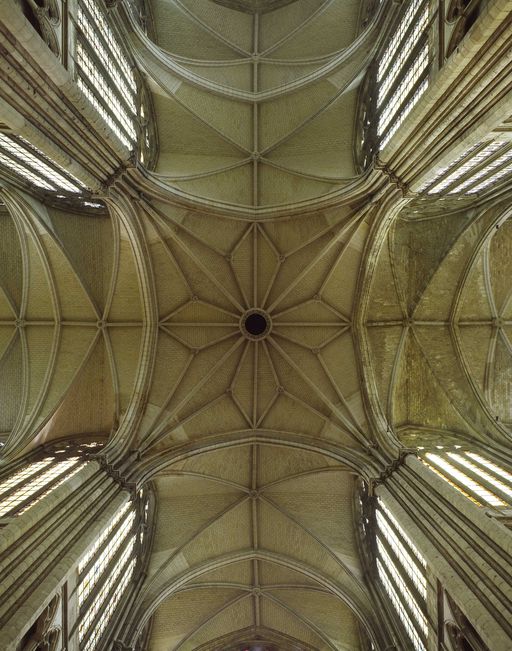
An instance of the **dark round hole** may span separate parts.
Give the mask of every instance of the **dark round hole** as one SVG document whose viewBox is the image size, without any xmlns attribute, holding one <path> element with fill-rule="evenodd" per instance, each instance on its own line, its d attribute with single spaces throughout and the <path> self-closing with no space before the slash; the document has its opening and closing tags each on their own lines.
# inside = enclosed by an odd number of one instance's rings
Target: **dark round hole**
<svg viewBox="0 0 512 651">
<path fill-rule="evenodd" d="M 247 332 L 253 336 L 257 336 L 262 335 L 266 331 L 268 324 L 266 318 L 262 315 L 258 313 L 251 313 L 246 319 L 244 325 Z"/>
</svg>

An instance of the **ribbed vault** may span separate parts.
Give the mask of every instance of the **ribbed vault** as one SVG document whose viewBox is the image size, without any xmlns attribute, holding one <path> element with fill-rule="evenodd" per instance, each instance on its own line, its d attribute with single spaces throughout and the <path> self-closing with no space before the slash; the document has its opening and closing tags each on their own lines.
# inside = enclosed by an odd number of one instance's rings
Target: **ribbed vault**
<svg viewBox="0 0 512 651">
<path fill-rule="evenodd" d="M 251 13 L 272 11 L 287 4 L 298 0 L 212 0 L 220 5 L 223 5 L 227 7 Z"/>
<path fill-rule="evenodd" d="M 154 43 L 134 24 L 133 44 L 138 61 L 145 73 L 152 91 L 158 129 L 160 151 L 155 173 L 157 179 L 188 195 L 242 206 L 261 207 L 293 203 L 330 193 L 353 182 L 359 174 L 354 158 L 357 91 L 375 46 L 379 15 L 359 34 L 360 1 L 306 0 L 290 3 L 269 13 L 248 14 L 201 0 L 154 0 L 151 4 L 155 26 Z"/>
<path fill-rule="evenodd" d="M 179 209 L 170 203 L 142 198 L 129 204 L 118 187 L 109 199 L 109 211 L 80 215 L 43 206 L 7 189 L 1 220 L 6 264 L 11 271 L 2 283 L 2 364 L 5 389 L 4 431 L 11 431 L 4 451 L 10 456 L 54 438 L 92 433 L 105 438 L 112 434 L 108 449 L 114 449 L 128 430 L 130 448 L 137 451 L 139 462 L 130 472 L 152 479 L 156 497 L 156 529 L 151 561 L 134 622 L 143 624 L 154 614 L 150 649 L 215 648 L 220 639 L 234 644 L 258 637 L 308 649 L 360 649 L 362 631 L 376 630 L 360 564 L 355 521 L 355 478 L 373 467 L 368 451 L 372 441 L 363 404 L 353 326 L 358 270 L 374 209 L 344 206 L 307 216 L 252 221 Z M 260 337 L 248 334 L 242 323 L 252 309 L 263 315 L 270 327 Z M 142 403 L 138 401 L 143 380 L 148 382 Z M 12 365 L 22 369 L 17 384 Z"/>
<path fill-rule="evenodd" d="M 484 442 L 490 436 L 498 442 L 509 442 L 511 433 L 510 393 L 512 389 L 510 327 L 511 320 L 510 267 L 510 212 L 507 204 L 499 203 L 487 208 L 454 203 L 441 206 L 420 202 L 405 209 L 391 229 L 381 252 L 370 304 L 366 332 L 373 356 L 379 402 L 389 421 L 401 432 L 405 442 L 416 445 L 466 438 Z"/>
<path fill-rule="evenodd" d="M 263 445 L 247 445 L 204 454 L 170 465 L 155 481 L 159 515 L 148 576 L 141 599 L 141 627 L 147 615 L 155 611 L 150 648 L 155 651 L 173 649 L 218 648 L 219 641 L 234 636 L 240 644 L 255 637 L 269 640 L 268 636 L 281 635 L 306 649 L 360 649 L 359 624 L 371 621 L 370 606 L 363 584 L 354 526 L 354 479 L 342 465 L 315 453 L 285 450 Z"/>
<path fill-rule="evenodd" d="M 55 438 L 77 434 L 95 434 L 103 438 L 116 426 L 130 401 L 138 358 L 142 320 L 133 254 L 122 225 L 116 218 L 110 219 L 106 213 L 89 215 L 45 207 L 6 189 L 2 194 L 5 205 L 0 215 L 2 234 L 2 258 L 6 272 L 0 275 L 0 302 L 2 389 L 2 422 L 0 430 L 10 434 L 3 452 L 8 455 Z"/>
<path fill-rule="evenodd" d="M 131 645 L 151 619 L 150 651 L 212 651 L 260 641 L 273 649 L 353 651 L 388 648 L 392 641 L 377 621 L 360 558 L 356 477 L 382 479 L 398 459 L 395 432 L 408 446 L 464 440 L 510 442 L 512 379 L 511 219 L 506 203 L 439 202 L 430 198 L 410 202 L 405 185 L 382 161 L 367 174 L 357 165 L 358 90 L 392 12 L 389 4 L 342 0 L 258 1 L 150 0 L 155 24 L 145 32 L 127 7 L 119 12 L 130 48 L 152 95 L 159 149 L 155 170 L 130 162 L 106 183 L 101 210 L 46 206 L 3 184 L 0 211 L 0 426 L 7 461 L 51 439 L 91 434 L 105 439 L 104 461 L 132 487 L 151 481 L 155 498 L 155 530 L 149 567 L 121 636 Z M 243 323 L 252 311 L 264 321 L 261 331 L 249 333 Z M 411 160 L 432 146 L 430 132 Z M 410 157 L 409 143 L 397 156 Z"/>
<path fill-rule="evenodd" d="M 351 447 L 368 444 L 351 324 L 357 270 L 367 229 L 366 215 L 342 209 L 304 219 L 289 219 L 260 223 L 209 216 L 208 221 L 193 211 L 177 214 L 171 207 L 143 205 L 145 234 L 152 261 L 159 312 L 159 324 L 151 388 L 138 443 L 142 450 L 153 451 L 177 442 L 262 428 L 268 431 L 283 431 L 318 437 Z M 258 341 L 244 335 L 239 326 L 244 315 L 254 307 L 262 311 L 271 323 L 271 331 Z M 343 359 L 343 368 L 336 362 Z"/>
</svg>

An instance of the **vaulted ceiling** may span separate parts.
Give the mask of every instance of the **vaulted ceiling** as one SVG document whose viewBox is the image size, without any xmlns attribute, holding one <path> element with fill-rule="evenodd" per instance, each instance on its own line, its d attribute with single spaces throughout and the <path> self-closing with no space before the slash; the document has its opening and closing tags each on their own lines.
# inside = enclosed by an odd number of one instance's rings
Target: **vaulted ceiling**
<svg viewBox="0 0 512 651">
<path fill-rule="evenodd" d="M 471 205 L 468 201 L 436 202 L 415 201 L 403 211 L 390 229 L 379 259 L 367 316 L 367 335 L 373 359 L 378 396 L 388 419 L 409 445 L 466 440 L 485 442 L 491 438 L 498 444 L 506 444 L 510 436 L 512 416 L 510 401 L 512 358 L 511 320 L 512 294 L 510 283 L 511 223 L 508 202 L 498 202 L 488 208 Z"/>
<path fill-rule="evenodd" d="M 356 115 L 358 88 L 376 44 L 378 15 L 360 32 L 360 0 L 305 0 L 289 3 L 263 3 L 276 10 L 266 13 L 246 13 L 199 0 L 151 0 L 155 29 L 153 43 L 140 29 L 134 28 L 133 42 L 138 62 L 148 77 L 158 126 L 160 152 L 156 168 L 159 178 L 187 195 L 230 204 L 261 207 L 310 199 L 350 185 L 359 174 L 354 158 Z M 251 5 L 256 3 L 221 3 Z"/>
<path fill-rule="evenodd" d="M 102 195 L 104 209 L 77 210 L 43 204 L 5 185 L 0 194 L 0 426 L 8 459 L 57 438 L 92 434 L 107 440 L 106 457 L 132 482 L 152 482 L 155 502 L 155 532 L 147 574 L 129 624 L 133 640 L 151 618 L 150 651 L 233 649 L 256 640 L 281 649 L 359 651 L 370 638 L 379 650 L 391 643 L 377 620 L 361 557 L 356 477 L 379 477 L 398 450 L 396 435 L 407 446 L 459 439 L 508 441 L 512 416 L 510 411 L 512 300 L 509 286 L 512 232 L 507 203 L 408 201 L 378 169 L 368 184 L 356 161 L 359 87 L 390 13 L 385 2 L 371 17 L 359 0 L 250 1 L 246 0 L 152 0 L 154 32 L 130 25 L 129 44 L 151 92 L 159 141 L 155 171 L 133 166 L 116 176 Z M 265 322 L 261 332 L 248 332 L 245 318 L 255 310 Z"/>
<path fill-rule="evenodd" d="M 64 436 L 112 433 L 111 448 L 123 436 L 142 374 L 148 379 L 137 427 L 130 432 L 130 448 L 139 450 L 138 476 L 152 477 L 156 502 L 156 529 L 148 573 L 135 622 L 141 625 L 155 612 L 151 649 L 195 648 L 259 638 L 306 649 L 360 649 L 362 631 L 376 629 L 359 555 L 356 477 L 376 470 L 367 450 L 373 443 L 364 407 L 352 321 L 358 274 L 373 209 L 354 210 L 347 206 L 303 217 L 253 221 L 177 209 L 171 203 L 138 199 L 133 215 L 117 189 L 110 199 L 111 213 L 80 215 L 47 207 L 6 189 L 1 220 L 7 273 L 2 284 L 2 360 L 4 432 L 11 431 L 4 453 L 15 454 L 29 447 Z M 255 307 L 269 325 L 261 334 L 250 334 L 243 320 Z M 144 266 L 152 271 L 146 287 L 141 288 L 136 249 L 145 250 Z M 143 296 L 153 294 L 155 313 L 149 321 Z"/>
<path fill-rule="evenodd" d="M 270 445 L 255 444 L 216 451 L 170 465 L 156 480 L 159 516 L 147 582 L 141 597 L 141 609 L 156 607 L 152 629 L 151 648 L 157 651 L 170 649 L 225 648 L 229 641 L 241 643 L 256 636 L 268 642 L 283 643 L 281 636 L 293 646 L 308 649 L 360 649 L 359 625 L 353 610 L 369 614 L 371 607 L 362 579 L 357 541 L 353 527 L 339 524 L 354 521 L 354 479 L 341 464 L 315 453 L 280 449 Z"/>
</svg>

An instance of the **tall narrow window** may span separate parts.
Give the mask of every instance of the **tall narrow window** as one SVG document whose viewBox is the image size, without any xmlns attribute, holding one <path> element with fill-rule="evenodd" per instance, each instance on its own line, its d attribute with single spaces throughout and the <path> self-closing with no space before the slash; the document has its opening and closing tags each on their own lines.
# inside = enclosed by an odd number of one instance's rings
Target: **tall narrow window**
<svg viewBox="0 0 512 651">
<path fill-rule="evenodd" d="M 428 452 L 424 454 L 423 462 L 462 494 L 479 506 L 493 507 L 497 509 L 512 507 L 512 474 L 475 452 L 458 450 L 450 451 L 443 449 L 436 453 Z"/>
<path fill-rule="evenodd" d="M 448 165 L 438 170 L 434 177 L 420 187 L 419 192 L 426 190 L 428 194 L 439 195 L 465 194 L 470 195 L 481 192 L 495 185 L 503 178 L 512 174 L 512 145 L 506 140 L 499 140 L 491 141 L 487 140 L 478 143 L 465 150 Z"/>
<path fill-rule="evenodd" d="M 417 651 L 426 651 L 426 641 L 428 632 L 426 614 L 426 600 L 427 592 L 426 569 L 426 561 L 390 511 L 380 499 L 376 509 L 376 521 L 377 525 L 376 542 L 377 554 L 376 563 L 380 580 L 411 641 L 412 647 Z"/>
<path fill-rule="evenodd" d="M 77 82 L 79 86 L 94 107 L 127 148 L 133 149 L 137 139 L 137 109 L 136 105 L 137 85 L 130 61 L 108 21 L 101 0 L 79 0 L 76 48 Z"/>
<path fill-rule="evenodd" d="M 428 38 L 429 8 L 428 0 L 410 0 L 385 50 L 379 58 L 377 77 L 378 91 L 377 102 L 378 124 L 378 135 L 381 147 L 385 146 L 417 102 L 428 86 L 429 56 Z"/>
<path fill-rule="evenodd" d="M 130 584 L 134 574 L 137 558 L 138 540 L 145 523 L 145 494 L 141 491 L 135 500 L 124 504 L 117 512 L 81 560 L 78 567 L 79 577 L 77 591 L 80 610 L 78 632 L 81 651 L 94 651 Z"/>
<path fill-rule="evenodd" d="M 34 186 L 40 190 L 53 193 L 64 193 L 68 195 L 78 195 L 86 189 L 83 183 L 73 176 L 63 168 L 21 137 L 0 132 L 0 166 L 6 170 L 7 174 L 11 174 Z"/>
<path fill-rule="evenodd" d="M 0 482 L 0 517 L 14 517 L 23 513 L 79 471 L 86 463 L 82 456 L 64 456 L 56 453 L 48 455 L 42 459 L 30 463 L 9 477 Z"/>
</svg>

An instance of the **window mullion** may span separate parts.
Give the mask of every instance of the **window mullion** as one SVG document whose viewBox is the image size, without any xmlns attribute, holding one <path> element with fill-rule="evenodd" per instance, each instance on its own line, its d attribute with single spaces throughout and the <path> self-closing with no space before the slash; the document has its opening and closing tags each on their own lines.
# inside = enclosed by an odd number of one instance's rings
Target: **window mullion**
<svg viewBox="0 0 512 651">
<path fill-rule="evenodd" d="M 392 520 L 383 509 L 379 509 L 379 514 L 381 514 L 386 522 L 386 524 L 390 527 L 397 538 L 402 544 L 409 554 L 418 572 L 422 574 L 425 572 L 425 568 L 421 564 L 414 550 L 412 550 L 407 540 L 404 539 L 401 533 L 397 528 L 395 524 Z"/>
<path fill-rule="evenodd" d="M 400 541 L 407 550 L 412 557 L 417 567 L 420 572 L 425 572 L 425 566 L 421 564 L 421 562 L 418 557 L 419 551 L 412 548 L 408 541 L 404 536 L 404 535 L 398 528 L 396 523 L 393 518 L 388 515 L 387 511 L 383 508 L 378 508 L 379 515 L 382 515 L 386 523 L 392 530 L 395 535 Z"/>
<path fill-rule="evenodd" d="M 128 113 L 135 116 L 136 112 L 135 107 L 129 105 L 128 101 L 122 92 L 118 89 L 117 84 L 114 80 L 107 64 L 98 54 L 96 50 L 91 45 L 87 36 L 82 30 L 79 24 L 75 24 L 76 29 L 81 37 L 80 40 L 81 45 L 87 49 L 89 55 L 94 61 L 101 72 L 109 83 L 111 88 L 119 99 L 123 102 Z M 117 71 L 122 78 L 127 92 L 129 92 L 129 85 L 118 61 L 114 56 L 110 56 L 109 60 L 112 65 Z M 104 39 L 103 34 L 98 30 L 95 35 L 101 40 L 101 44 L 107 54 L 111 52 L 108 44 Z"/>
<path fill-rule="evenodd" d="M 130 107 L 124 95 L 118 91 L 114 81 L 109 73 L 107 68 L 103 66 L 97 54 L 87 41 L 83 40 L 80 45 L 87 51 L 87 54 L 93 62 L 111 92 L 124 108 L 128 118 L 132 118 L 134 129 L 136 122 L 136 114 L 132 106 Z M 102 93 L 98 92 L 92 87 L 84 69 L 80 62 L 75 59 L 75 62 L 79 69 L 83 80 L 103 106 L 109 113 L 128 138 L 132 137 L 127 128 L 122 119 L 112 112 Z"/>
<path fill-rule="evenodd" d="M 425 31 L 420 37 L 402 64 L 401 69 L 396 76 L 396 78 L 388 89 L 383 97 L 378 100 L 379 107 L 380 109 L 384 108 L 400 85 L 403 80 L 403 74 L 399 73 L 404 69 L 408 69 L 414 62 L 428 38 L 428 32 Z M 382 86 L 385 81 L 386 77 L 383 77 L 379 85 Z"/>
<path fill-rule="evenodd" d="M 449 462 L 455 466 L 458 470 L 466 475 L 471 479 L 491 493 L 503 501 L 509 506 L 511 505 L 511 496 L 506 493 L 483 477 L 472 469 L 463 464 L 461 461 L 453 457 L 449 457 Z"/>
<path fill-rule="evenodd" d="M 436 463 L 433 459 L 427 458 L 427 465 L 432 470 L 440 475 L 446 481 L 451 484 L 461 493 L 467 496 L 479 506 L 489 506 L 484 497 L 475 492 L 471 487 L 461 482 L 458 478 L 454 476 L 447 470 Z"/>
<path fill-rule="evenodd" d="M 393 548 L 382 531 L 381 530 L 377 536 L 379 541 L 385 548 L 393 563 L 399 572 L 408 589 L 412 595 L 418 607 L 426 618 L 428 613 L 427 612 L 425 600 L 425 596 L 421 594 L 418 588 L 398 557 Z M 424 568 L 422 568 L 423 574 L 424 572 Z"/>
<path fill-rule="evenodd" d="M 77 462 L 71 466 L 64 468 L 61 472 L 50 479 L 38 489 L 34 492 L 29 494 L 24 500 L 16 504 L 3 515 L 7 517 L 10 517 L 23 511 L 33 503 L 37 502 L 47 493 L 51 492 L 59 482 L 83 463 L 83 460 L 77 460 Z M 56 459 L 55 462 L 44 468 L 44 472 L 48 472 L 53 468 L 58 466 L 61 461 Z M 33 481 L 37 479 L 37 475 L 33 475 L 31 480 L 18 487 L 18 490 L 29 486 Z M 11 497 L 15 495 L 17 491 L 11 493 Z"/>
<path fill-rule="evenodd" d="M 104 48 L 107 53 L 111 54 L 110 59 L 119 70 L 124 79 L 124 82 L 127 86 L 129 88 L 133 82 L 119 61 L 112 51 L 112 47 L 106 38 L 103 30 L 98 23 L 95 16 L 91 12 L 89 8 L 88 3 L 83 0 L 79 0 L 80 11 L 82 11 L 95 32 L 95 36 L 100 39 Z M 82 40 L 88 41 L 87 37 L 84 33 L 79 23 L 77 23 L 75 19 L 74 23 L 75 27 L 82 37 Z M 120 51 L 122 49 L 120 45 L 116 44 Z M 115 39 L 114 33 L 112 31 L 112 38 Z M 103 16 L 106 23 L 107 21 L 106 16 Z"/>
<path fill-rule="evenodd" d="M 45 184 L 51 186 L 51 191 L 57 192 L 58 188 L 53 180 L 48 177 L 50 176 L 41 170 L 42 169 L 37 168 L 35 162 L 31 160 L 22 160 L 17 157 L 15 153 L 6 148 L 2 148 L 2 154 L 11 160 L 14 164 L 28 168 L 28 171 L 35 176 L 41 177 L 41 180 L 45 182 Z M 25 149 L 20 143 L 16 141 L 16 144 Z M 13 135 L 9 134 L 9 138 L 14 140 Z"/>
<path fill-rule="evenodd" d="M 384 69 L 379 74 L 379 79 L 381 80 L 385 79 L 387 73 L 389 72 L 400 55 L 401 49 L 413 32 L 417 25 L 421 13 L 425 8 L 429 1 L 430 0 L 425 0 L 420 3 L 409 24 L 399 42 L 394 53 Z M 428 30 L 429 22 L 428 21 L 423 30 Z M 404 17 L 406 12 L 405 11 L 398 24 L 398 26 Z"/>
<path fill-rule="evenodd" d="M 506 153 L 507 147 L 505 146 L 494 151 L 492 154 L 480 161 L 470 169 L 460 176 L 444 189 L 440 194 L 444 195 L 449 193 L 453 193 L 457 192 L 459 187 L 469 180 L 488 165 L 501 156 Z M 469 160 L 479 153 L 480 149 L 478 151 L 474 151 Z M 480 181 L 482 177 L 477 178 L 479 179 L 475 179 L 475 184 Z M 459 164 L 452 169 L 452 172 L 456 170 Z"/>
<path fill-rule="evenodd" d="M 137 547 L 139 526 L 142 521 L 141 510 L 141 503 L 145 498 L 145 491 L 139 491 L 133 499 L 121 505 L 85 553 L 78 565 L 79 572 L 76 591 L 79 609 L 77 628 L 80 651 L 94 651 L 98 648 L 103 649 L 109 637 L 107 631 L 111 630 L 112 623 L 119 614 L 119 607 L 130 591 L 134 577 L 139 575 L 140 548 Z"/>
<path fill-rule="evenodd" d="M 476 146 L 469 149 L 464 156 L 455 162 L 452 162 L 440 175 L 435 177 L 424 189 L 429 193 L 436 194 L 444 194 L 447 187 L 450 188 L 460 179 L 457 179 L 449 184 L 442 191 L 432 193 L 432 190 L 447 179 L 456 171 L 458 167 L 465 165 L 476 155 L 489 146 L 490 141 L 485 141 Z"/>
<path fill-rule="evenodd" d="M 510 166 L 512 161 L 512 153 L 510 147 L 499 149 L 494 155 L 492 155 L 472 170 L 472 172 L 465 181 L 471 181 L 466 183 L 465 187 L 461 187 L 465 182 L 459 183 L 454 187 L 452 188 L 451 192 L 458 192 L 463 191 L 464 193 L 471 194 L 472 190 L 475 186 L 479 185 L 494 175 Z M 492 167 L 485 172 L 486 168 L 494 163 L 501 157 L 508 154 L 509 156 L 499 164 Z"/>
<path fill-rule="evenodd" d="M 53 174 L 64 178 L 69 183 L 72 185 L 77 186 L 78 182 L 69 175 L 65 169 L 57 164 L 50 158 L 45 156 L 43 159 L 44 164 L 48 167 Z M 35 167 L 35 163 L 31 163 L 27 160 L 27 164 L 31 166 L 35 171 L 41 175 L 51 183 L 55 185 L 54 177 L 44 170 Z M 35 157 L 36 152 L 17 136 L 12 133 L 11 137 L 18 145 Z"/>
<path fill-rule="evenodd" d="M 88 89 L 102 107 L 112 121 L 116 124 L 117 128 L 121 131 L 126 139 L 131 143 L 133 136 L 129 132 L 121 117 L 117 115 L 117 112 L 114 112 L 103 94 L 97 91 L 95 87 L 91 84 L 91 80 L 88 76 L 83 66 L 75 59 L 78 70 L 78 74 L 83 83 Z M 121 103 L 118 95 L 113 88 L 109 88 L 110 92 L 115 96 L 115 99 Z M 85 46 L 82 42 L 81 47 Z M 86 55 L 90 57 L 89 53 Z M 135 127 L 135 120 L 134 122 L 134 129 Z"/>
<path fill-rule="evenodd" d="M 387 133 L 393 126 L 395 120 L 414 97 L 415 93 L 430 73 L 430 66 L 428 62 L 426 67 L 418 77 L 414 84 L 408 93 L 403 99 L 395 108 L 385 127 L 384 131 L 380 135 L 379 137 L 381 141 L 384 139 Z M 383 104 L 382 109 L 387 108 Z"/>
<path fill-rule="evenodd" d="M 98 559 L 104 550 L 116 536 L 122 527 L 129 512 L 128 510 L 124 517 L 121 517 L 107 537 L 103 542 L 102 546 L 97 550 L 96 554 L 91 557 L 84 568 L 80 571 L 79 576 L 80 580 L 87 575 L 89 571 Z M 126 535 L 129 535 L 129 529 L 128 531 Z M 121 543 L 120 547 L 124 546 Z"/>
<path fill-rule="evenodd" d="M 414 613 L 404 597 L 392 573 L 389 568 L 383 560 L 379 559 L 382 569 L 387 579 L 391 584 L 400 601 L 400 605 L 404 609 L 413 628 L 418 638 L 421 642 L 424 648 L 426 649 L 426 637 Z M 385 586 L 383 590 L 386 590 Z"/>
<path fill-rule="evenodd" d="M 74 58 L 76 83 L 87 99 L 108 126 L 126 148 L 131 150 L 135 148 L 140 135 L 140 127 L 137 114 L 139 87 L 127 52 L 122 45 L 123 40 L 116 33 L 115 26 L 110 19 L 101 0 L 78 0 L 78 14 L 74 21 L 76 38 Z"/>
<path fill-rule="evenodd" d="M 13 484 L 0 493 L 0 502 L 19 490 L 24 486 L 34 480 L 34 479 L 39 471 L 45 471 L 52 467 L 57 460 L 53 458 L 50 462 L 40 468 L 39 470 L 20 478 L 17 482 Z M 34 463 L 41 463 L 45 459 L 41 459 L 33 462 Z"/>
<path fill-rule="evenodd" d="M 80 606 L 80 610 L 85 613 L 90 607 L 101 590 L 105 581 L 110 575 L 116 564 L 129 547 L 133 544 L 133 527 L 127 531 L 125 538 L 113 556 L 109 560 L 101 572 L 96 583 L 91 590 L 88 596 Z M 131 557 L 129 554 L 128 557 L 123 565 L 123 569 L 129 561 Z M 104 549 L 108 543 L 106 542 L 103 548 Z"/>
<path fill-rule="evenodd" d="M 127 540 L 127 544 L 123 546 L 123 553 L 131 549 L 131 553 L 128 553 L 126 559 L 118 569 L 117 576 L 108 590 L 103 596 L 100 603 L 88 626 L 80 640 L 80 647 L 86 649 L 90 644 L 92 636 L 97 634 L 100 640 L 104 631 L 97 633 L 105 617 L 105 610 L 113 600 L 116 591 L 123 580 L 127 571 L 132 566 L 125 589 L 133 577 L 135 559 L 134 554 L 134 539 L 133 531 Z M 95 600 L 99 595 L 111 578 L 116 568 L 116 564 L 122 557 L 122 553 L 116 560 L 108 564 L 109 571 L 102 573 L 103 580 L 97 584 L 94 598 L 90 595 L 86 601 L 88 607 L 80 608 L 81 619 L 86 616 L 94 605 Z M 122 594 L 118 602 L 122 599 Z"/>
<path fill-rule="evenodd" d="M 504 476 L 494 469 L 490 467 L 470 454 L 467 453 L 472 451 L 466 450 L 463 454 L 465 457 L 484 471 L 489 473 L 491 475 L 497 480 L 507 485 L 512 489 L 512 478 L 510 479 Z M 485 460 L 499 467 L 499 464 L 490 459 L 489 460 L 485 459 Z"/>
</svg>

